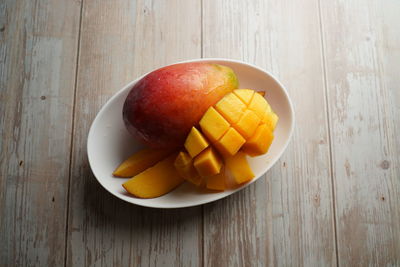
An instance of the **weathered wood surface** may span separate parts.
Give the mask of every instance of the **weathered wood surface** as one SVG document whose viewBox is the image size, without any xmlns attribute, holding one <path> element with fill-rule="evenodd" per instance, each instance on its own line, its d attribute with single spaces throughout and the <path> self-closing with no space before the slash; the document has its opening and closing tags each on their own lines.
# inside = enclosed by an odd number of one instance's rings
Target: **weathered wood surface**
<svg viewBox="0 0 400 267">
<path fill-rule="evenodd" d="M 41 0 L 30 1 L 18 0 L 0 1 L 0 241 L 0 266 L 62 266 L 64 262 L 68 181 L 70 162 L 71 129 L 76 60 L 76 47 L 79 34 L 80 3 L 76 1 L 63 1 Z"/>
<path fill-rule="evenodd" d="M 395 0 L 307 1 L 150 0 L 130 1 L 3 0 L 0 5 L 0 169 L 0 266 L 10 266 L 343 266 L 400 266 L 400 131 L 400 77 L 400 2 Z M 120 201 L 104 190 L 95 180 L 88 165 L 86 154 L 86 137 L 93 119 L 100 108 L 115 92 L 132 79 L 154 68 L 177 61 L 201 56 L 234 58 L 253 63 L 271 71 L 285 84 L 295 105 L 296 127 L 291 143 L 282 158 L 265 176 L 248 188 L 223 200 L 195 208 L 165 211 L 138 207 Z"/>
<path fill-rule="evenodd" d="M 400 30 L 399 23 L 400 1 L 321 1 L 322 30 L 324 39 L 324 61 L 326 72 L 331 138 L 334 189 L 336 197 L 337 239 L 339 266 L 400 266 L 400 260 L 400 129 L 400 95 L 399 91 L 400 77 Z"/>
</svg>

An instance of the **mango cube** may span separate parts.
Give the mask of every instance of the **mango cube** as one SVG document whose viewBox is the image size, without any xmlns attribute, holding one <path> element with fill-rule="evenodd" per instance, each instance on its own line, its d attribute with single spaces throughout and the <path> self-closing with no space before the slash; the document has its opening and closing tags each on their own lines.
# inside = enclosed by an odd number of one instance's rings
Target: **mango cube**
<svg viewBox="0 0 400 267">
<path fill-rule="evenodd" d="M 132 177 L 140 173 L 150 167 L 154 165 L 161 160 L 168 156 L 173 151 L 167 150 L 155 149 L 149 148 L 145 148 L 135 153 L 118 166 L 116 170 L 113 173 L 114 176 L 119 177 Z"/>
<path fill-rule="evenodd" d="M 257 128 L 261 120 L 260 119 L 254 112 L 250 110 L 246 110 L 238 122 L 234 125 L 233 125 L 236 130 L 246 139 L 248 139 L 253 135 Z"/>
<path fill-rule="evenodd" d="M 244 152 L 249 155 L 254 157 L 255 156 L 261 155 L 267 153 L 268 150 L 273 140 L 274 136 L 272 131 L 270 127 L 265 124 L 261 124 L 257 129 L 254 135 L 243 145 L 242 150 Z"/>
<path fill-rule="evenodd" d="M 196 157 L 194 159 L 194 166 L 200 175 L 204 177 L 218 174 L 220 171 L 222 166 L 222 162 L 220 158 L 218 156 L 213 149 L 209 148 L 208 148 L 202 152 Z"/>
<path fill-rule="evenodd" d="M 221 114 L 216 111 L 213 107 L 210 107 L 203 116 L 199 123 L 202 131 L 205 134 L 207 138 L 213 142 L 217 141 L 225 132 L 229 129 L 230 125 L 224 118 Z"/>
<path fill-rule="evenodd" d="M 232 92 L 241 100 L 241 101 L 247 105 L 249 105 L 251 101 L 255 92 L 254 90 L 248 89 L 237 89 Z"/>
<path fill-rule="evenodd" d="M 235 94 L 231 93 L 229 93 L 220 100 L 215 106 L 216 110 L 227 120 L 232 124 L 237 122 L 240 118 L 244 112 L 246 108 L 246 106 Z"/>
<path fill-rule="evenodd" d="M 192 158 L 199 154 L 201 152 L 210 145 L 209 144 L 208 142 L 202 134 L 194 127 L 193 126 L 186 140 L 184 145 L 186 149 L 189 153 Z"/>
<path fill-rule="evenodd" d="M 214 175 L 206 178 L 206 187 L 209 189 L 213 190 L 224 191 L 226 187 L 226 181 L 225 172 L 222 168 L 219 174 Z"/>
<path fill-rule="evenodd" d="M 174 165 L 177 171 L 180 175 L 182 177 L 186 180 L 198 186 L 202 183 L 202 179 L 198 174 L 193 164 L 193 160 L 188 153 L 184 152 L 181 151 L 176 158 L 174 162 Z"/>
<path fill-rule="evenodd" d="M 263 118 L 266 112 L 270 112 L 271 110 L 271 109 L 268 103 L 265 99 L 264 97 L 257 93 L 255 93 L 248 107 L 248 108 L 256 113 L 259 117 L 261 119 Z"/>
<path fill-rule="evenodd" d="M 271 130 L 274 131 L 279 118 L 274 112 L 266 112 L 264 116 L 261 121 L 266 124 L 266 125 L 270 127 Z"/>
<path fill-rule="evenodd" d="M 247 161 L 246 156 L 243 152 L 239 152 L 233 156 L 226 159 L 225 158 L 226 167 L 229 169 L 233 176 L 237 184 L 241 184 L 250 181 L 255 176 L 250 167 Z"/>
<path fill-rule="evenodd" d="M 153 198 L 158 197 L 165 194 L 169 192 L 175 188 L 179 185 L 185 181 L 178 173 L 174 166 L 174 161 L 176 157 L 176 152 L 174 154 L 159 162 L 154 166 L 149 168 L 125 182 L 122 186 L 131 194 L 137 197 L 144 198 Z"/>
<path fill-rule="evenodd" d="M 238 152 L 238 151 L 246 141 L 234 128 L 229 128 L 229 130 L 225 133 L 221 139 L 217 141 L 214 145 L 223 156 L 226 157 L 232 156 Z"/>
</svg>

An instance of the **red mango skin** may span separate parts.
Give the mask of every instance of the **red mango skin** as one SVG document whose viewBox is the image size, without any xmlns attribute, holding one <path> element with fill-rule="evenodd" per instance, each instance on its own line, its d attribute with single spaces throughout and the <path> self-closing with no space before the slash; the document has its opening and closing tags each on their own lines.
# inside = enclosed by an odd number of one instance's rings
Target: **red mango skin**
<svg viewBox="0 0 400 267">
<path fill-rule="evenodd" d="M 128 131 L 144 143 L 153 148 L 177 148 L 182 146 L 191 128 L 197 124 L 207 109 L 228 93 L 238 88 L 238 80 L 232 69 L 221 65 L 206 63 L 181 63 L 162 68 L 148 74 L 134 85 L 127 97 L 123 107 L 123 118 Z"/>
</svg>

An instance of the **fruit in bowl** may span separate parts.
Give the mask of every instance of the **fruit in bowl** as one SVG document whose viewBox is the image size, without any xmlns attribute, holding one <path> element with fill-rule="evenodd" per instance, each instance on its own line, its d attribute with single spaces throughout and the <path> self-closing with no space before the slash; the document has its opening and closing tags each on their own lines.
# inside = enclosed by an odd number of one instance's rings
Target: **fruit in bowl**
<svg viewBox="0 0 400 267">
<path fill-rule="evenodd" d="M 229 68 L 221 65 L 206 63 L 182 63 L 165 67 L 148 74 L 134 85 L 127 97 L 123 109 L 123 116 L 126 127 L 136 138 L 147 144 L 148 148 L 141 150 L 122 163 L 113 173 L 115 177 L 132 177 L 122 185 L 127 192 L 139 198 L 152 198 L 164 195 L 186 181 L 196 186 L 217 192 L 225 190 L 232 184 L 239 186 L 252 180 L 254 175 L 247 160 L 247 156 L 255 157 L 267 153 L 274 138 L 274 130 L 278 121 L 278 117 L 264 97 L 265 92 L 248 89 L 238 89 L 238 81 L 234 72 Z"/>
</svg>

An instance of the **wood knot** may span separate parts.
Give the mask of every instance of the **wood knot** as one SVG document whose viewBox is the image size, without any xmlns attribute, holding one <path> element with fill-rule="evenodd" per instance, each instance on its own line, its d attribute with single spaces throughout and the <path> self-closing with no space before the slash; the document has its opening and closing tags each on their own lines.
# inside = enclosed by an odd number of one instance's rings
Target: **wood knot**
<svg viewBox="0 0 400 267">
<path fill-rule="evenodd" d="M 55 202 L 55 199 L 53 195 L 52 200 L 52 202 Z"/>
<path fill-rule="evenodd" d="M 46 98 L 46 96 L 41 96 L 40 98 L 41 100 L 45 100 Z"/>
<path fill-rule="evenodd" d="M 385 197 L 383 195 L 381 198 L 382 201 L 385 201 Z"/>
<path fill-rule="evenodd" d="M 5 30 L 5 26 L 3 25 L 1 26 L 0 27 L 0 32 L 4 32 Z"/>
<path fill-rule="evenodd" d="M 286 162 L 283 162 L 283 167 L 286 167 Z"/>
<path fill-rule="evenodd" d="M 22 160 L 19 162 L 19 166 L 22 166 L 23 165 L 23 161 Z"/>
<path fill-rule="evenodd" d="M 390 162 L 386 160 L 383 160 L 380 165 L 381 168 L 385 170 L 388 169 L 389 169 L 390 165 Z"/>
</svg>

